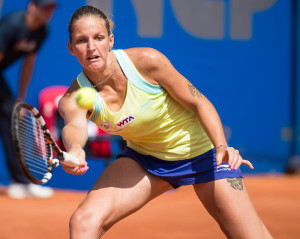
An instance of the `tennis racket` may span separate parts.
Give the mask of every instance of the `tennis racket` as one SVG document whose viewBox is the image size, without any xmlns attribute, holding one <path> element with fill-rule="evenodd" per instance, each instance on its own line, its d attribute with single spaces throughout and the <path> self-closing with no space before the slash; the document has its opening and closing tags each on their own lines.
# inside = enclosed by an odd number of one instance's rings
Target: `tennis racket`
<svg viewBox="0 0 300 239">
<path fill-rule="evenodd" d="M 11 128 L 16 156 L 18 162 L 26 178 L 31 182 L 35 184 L 46 184 L 51 178 L 55 167 L 59 166 L 59 162 L 71 167 L 75 167 L 79 165 L 79 159 L 72 155 L 61 150 L 54 140 L 42 116 L 36 108 L 26 103 L 17 103 L 14 107 L 12 117 L 12 121 Z M 54 154 L 57 158 L 53 158 Z"/>
</svg>

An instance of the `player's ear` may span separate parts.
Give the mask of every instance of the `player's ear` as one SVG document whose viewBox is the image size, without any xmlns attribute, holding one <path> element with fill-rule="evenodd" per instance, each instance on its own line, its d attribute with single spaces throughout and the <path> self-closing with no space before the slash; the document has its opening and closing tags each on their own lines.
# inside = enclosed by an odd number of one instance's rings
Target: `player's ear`
<svg viewBox="0 0 300 239">
<path fill-rule="evenodd" d="M 110 52 L 113 48 L 114 42 L 114 36 L 112 32 L 109 36 L 109 50 Z"/>
<path fill-rule="evenodd" d="M 68 49 L 71 55 L 74 56 L 75 56 L 75 54 L 72 48 L 72 46 L 69 40 L 67 43 Z"/>
</svg>

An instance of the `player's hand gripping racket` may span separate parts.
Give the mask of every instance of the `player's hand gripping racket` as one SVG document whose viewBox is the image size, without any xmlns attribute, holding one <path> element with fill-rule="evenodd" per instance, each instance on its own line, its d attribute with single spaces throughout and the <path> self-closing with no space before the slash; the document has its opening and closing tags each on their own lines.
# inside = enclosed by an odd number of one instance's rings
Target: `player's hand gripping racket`
<svg viewBox="0 0 300 239">
<path fill-rule="evenodd" d="M 79 159 L 72 155 L 61 150 L 52 137 L 50 132 L 45 123 L 44 119 L 36 108 L 26 103 L 17 103 L 14 108 L 12 116 L 12 133 L 17 159 L 22 170 L 27 179 L 33 183 L 38 184 L 43 184 L 47 182 L 51 179 L 54 168 L 58 166 L 60 162 L 71 167 L 75 167 L 79 165 Z M 53 159 L 53 151 L 57 158 Z"/>
</svg>

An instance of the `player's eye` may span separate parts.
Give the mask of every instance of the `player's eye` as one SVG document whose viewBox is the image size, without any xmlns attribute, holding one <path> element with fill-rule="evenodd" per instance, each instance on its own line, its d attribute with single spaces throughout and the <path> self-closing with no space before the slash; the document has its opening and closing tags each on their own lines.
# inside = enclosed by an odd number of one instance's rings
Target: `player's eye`
<svg viewBox="0 0 300 239">
<path fill-rule="evenodd" d="M 101 41 L 105 38 L 104 37 L 99 35 L 95 37 L 96 40 Z"/>
<path fill-rule="evenodd" d="M 84 39 L 77 39 L 76 42 L 76 44 L 81 44 L 86 42 L 86 40 Z"/>
</svg>

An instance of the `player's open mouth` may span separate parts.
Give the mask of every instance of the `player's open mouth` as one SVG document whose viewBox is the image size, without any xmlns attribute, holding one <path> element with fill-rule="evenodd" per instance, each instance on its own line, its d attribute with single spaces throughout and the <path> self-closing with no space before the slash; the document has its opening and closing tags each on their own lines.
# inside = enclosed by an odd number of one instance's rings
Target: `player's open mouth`
<svg viewBox="0 0 300 239">
<path fill-rule="evenodd" d="M 90 56 L 92 57 L 87 57 L 88 60 L 92 60 L 97 59 L 100 57 L 98 56 Z"/>
</svg>

